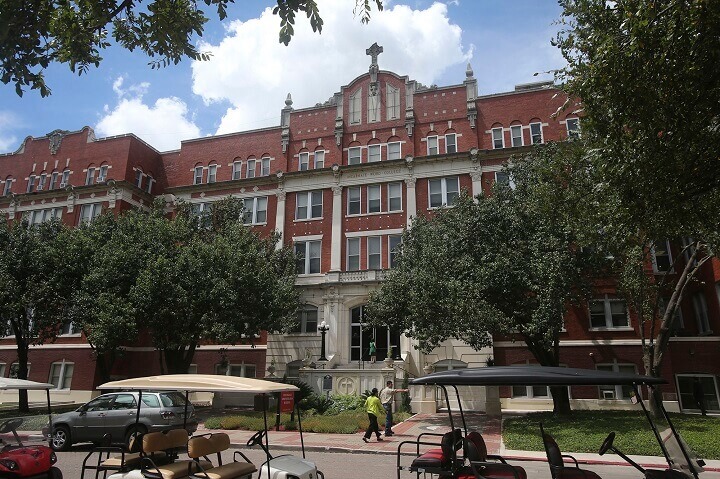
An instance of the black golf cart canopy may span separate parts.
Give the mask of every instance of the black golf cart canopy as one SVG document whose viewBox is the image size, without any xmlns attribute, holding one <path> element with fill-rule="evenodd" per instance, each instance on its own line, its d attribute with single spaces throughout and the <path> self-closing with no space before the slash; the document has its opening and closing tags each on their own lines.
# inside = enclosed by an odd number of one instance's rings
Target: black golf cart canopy
<svg viewBox="0 0 720 479">
<path fill-rule="evenodd" d="M 593 370 L 574 368 L 538 366 L 496 366 L 447 370 L 414 379 L 409 384 L 416 385 L 477 386 L 511 386 L 515 385 L 538 386 L 606 385 L 654 385 L 667 383 L 666 379 L 630 374 L 625 374 L 609 371 Z"/>
</svg>

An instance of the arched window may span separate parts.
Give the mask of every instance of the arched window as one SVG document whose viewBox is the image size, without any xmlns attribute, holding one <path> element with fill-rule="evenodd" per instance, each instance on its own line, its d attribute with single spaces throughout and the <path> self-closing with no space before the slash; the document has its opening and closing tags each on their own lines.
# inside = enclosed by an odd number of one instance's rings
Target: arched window
<svg viewBox="0 0 720 479">
<path fill-rule="evenodd" d="M 349 124 L 361 124 L 362 102 L 362 89 L 360 88 L 351 95 L 349 99 Z"/>
<path fill-rule="evenodd" d="M 13 180 L 12 176 L 8 176 L 5 181 L 3 189 L 3 196 L 7 196 L 11 193 Z"/>
</svg>

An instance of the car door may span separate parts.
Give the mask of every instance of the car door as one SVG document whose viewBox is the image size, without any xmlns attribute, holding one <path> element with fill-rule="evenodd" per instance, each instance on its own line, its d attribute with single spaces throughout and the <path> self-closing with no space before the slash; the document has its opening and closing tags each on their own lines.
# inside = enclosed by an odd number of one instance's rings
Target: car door
<svg viewBox="0 0 720 479">
<path fill-rule="evenodd" d="M 100 441 L 104 433 L 105 425 L 105 419 L 111 403 L 114 398 L 115 394 L 108 394 L 99 397 L 89 402 L 78 410 L 78 415 L 72 426 L 71 434 L 74 442 L 95 441 Z"/>
<path fill-rule="evenodd" d="M 135 422 L 137 410 L 137 402 L 134 394 L 124 393 L 118 393 L 111 405 L 105 419 L 105 432 L 112 435 L 112 442 L 116 443 L 123 442 L 125 438 L 126 427 Z"/>
</svg>

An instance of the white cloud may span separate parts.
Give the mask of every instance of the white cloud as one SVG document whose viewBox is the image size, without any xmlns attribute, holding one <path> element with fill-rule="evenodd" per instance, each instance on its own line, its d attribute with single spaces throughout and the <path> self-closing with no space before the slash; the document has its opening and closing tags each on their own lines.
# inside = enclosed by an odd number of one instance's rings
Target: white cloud
<svg viewBox="0 0 720 479">
<path fill-rule="evenodd" d="M 352 2 L 325 0 L 318 2 L 324 24 L 322 34 L 314 33 L 303 16 L 296 17 L 295 35 L 288 48 L 277 41 L 279 19 L 268 8 L 257 18 L 243 22 L 235 21 L 228 23 L 225 38 L 216 45 L 201 42 L 199 50 L 212 53 L 212 60 L 193 63 L 193 91 L 207 103 L 228 101 L 230 105 L 217 130 L 218 134 L 279 124 L 280 112 L 288 92 L 292 94 L 295 108 L 308 107 L 327 100 L 342 85 L 367 72 L 371 60 L 364 52 L 374 41 L 385 48 L 378 60 L 380 68 L 402 74 L 428 85 L 436 82 L 443 72 L 452 65 L 464 64 L 472 58 L 473 48 L 463 49 L 460 27 L 449 22 L 447 4 L 435 3 L 422 11 L 403 5 L 392 6 L 387 3 L 384 12 L 374 11 L 369 25 L 363 25 L 352 13 Z M 458 78 L 457 84 L 465 79 Z"/>
<path fill-rule="evenodd" d="M 96 125 L 95 130 L 98 136 L 109 136 L 123 134 L 131 132 L 161 151 L 166 151 L 180 148 L 180 140 L 200 137 L 200 129 L 188 116 L 188 107 L 181 99 L 174 97 L 158 98 L 152 106 L 143 102 L 143 96 L 150 88 L 150 84 L 146 82 L 123 88 L 124 79 L 122 76 L 117 78 L 113 84 L 113 89 L 118 96 L 118 103 L 112 108 L 106 104 L 104 108 L 104 115 Z"/>
<path fill-rule="evenodd" d="M 17 137 L 9 131 L 17 122 L 15 116 L 12 112 L 6 111 L 0 111 L 0 153 L 4 153 L 11 152 L 17 149 L 20 145 Z"/>
</svg>

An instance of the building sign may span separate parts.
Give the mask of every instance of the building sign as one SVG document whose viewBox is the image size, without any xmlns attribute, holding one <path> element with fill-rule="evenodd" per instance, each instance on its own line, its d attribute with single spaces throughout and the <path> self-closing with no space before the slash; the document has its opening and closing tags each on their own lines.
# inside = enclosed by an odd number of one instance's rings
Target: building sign
<svg viewBox="0 0 720 479">
<path fill-rule="evenodd" d="M 330 375 L 325 375 L 323 378 L 322 389 L 325 391 L 330 391 L 333 389 L 332 384 L 332 376 Z"/>
</svg>

